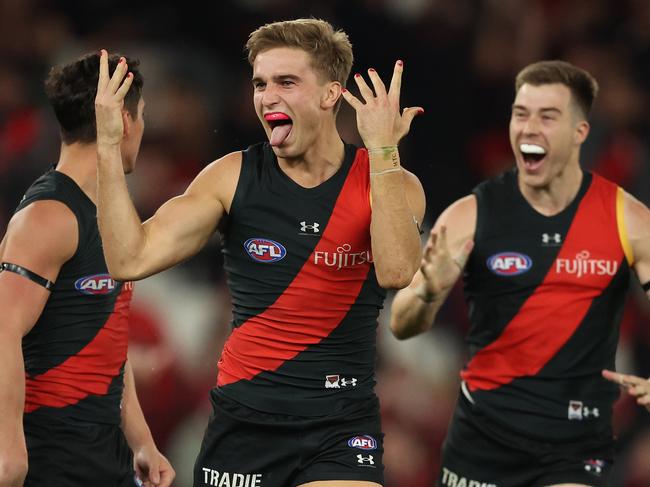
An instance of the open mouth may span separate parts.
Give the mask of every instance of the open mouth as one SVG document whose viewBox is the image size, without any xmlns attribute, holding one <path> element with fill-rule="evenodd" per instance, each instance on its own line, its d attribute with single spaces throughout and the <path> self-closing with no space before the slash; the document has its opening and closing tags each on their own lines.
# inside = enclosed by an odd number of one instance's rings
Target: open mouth
<svg viewBox="0 0 650 487">
<path fill-rule="evenodd" d="M 547 154 L 546 149 L 541 146 L 534 144 L 525 144 L 523 143 L 519 146 L 526 169 L 530 170 L 534 170 L 540 167 Z"/>
<path fill-rule="evenodd" d="M 264 117 L 271 129 L 270 144 L 273 146 L 279 146 L 288 138 L 293 126 L 293 121 L 289 116 L 281 112 L 272 112 L 264 115 Z"/>
</svg>

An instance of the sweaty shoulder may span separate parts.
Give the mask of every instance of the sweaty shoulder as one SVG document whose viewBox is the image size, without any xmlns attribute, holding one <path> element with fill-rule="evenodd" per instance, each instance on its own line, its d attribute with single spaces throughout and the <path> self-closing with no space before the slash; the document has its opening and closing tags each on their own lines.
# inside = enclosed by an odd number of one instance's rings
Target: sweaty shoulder
<svg viewBox="0 0 650 487">
<path fill-rule="evenodd" d="M 2 261 L 22 266 L 50 280 L 55 280 L 62 265 L 75 254 L 78 244 L 78 226 L 76 218 L 72 211 L 63 203 L 53 200 L 41 200 L 33 203 L 17 212 L 10 220 L 4 240 L 2 250 Z"/>
<path fill-rule="evenodd" d="M 220 201 L 226 213 L 229 213 L 230 208 L 237 186 L 241 170 L 242 162 L 242 151 L 237 151 L 228 154 L 212 162 L 201 171 L 187 189 L 187 194 L 198 195 L 202 197 L 211 197 Z"/>
</svg>

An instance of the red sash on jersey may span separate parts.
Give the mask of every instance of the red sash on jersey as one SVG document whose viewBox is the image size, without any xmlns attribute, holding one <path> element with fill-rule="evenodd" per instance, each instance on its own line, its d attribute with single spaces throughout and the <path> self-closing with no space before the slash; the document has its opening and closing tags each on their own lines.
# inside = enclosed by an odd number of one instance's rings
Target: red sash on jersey
<svg viewBox="0 0 650 487">
<path fill-rule="evenodd" d="M 92 341 L 76 354 L 70 357 L 59 365 L 40 375 L 31 377 L 26 374 L 25 413 L 29 413 L 43 407 L 60 408 L 75 404 L 90 395 L 102 396 L 107 393 L 112 381 L 119 373 L 126 360 L 128 343 L 128 317 L 133 287 L 132 283 L 125 283 L 122 290 L 115 303 L 115 307 L 108 320 Z"/>
<path fill-rule="evenodd" d="M 556 259 L 542 282 L 530 297 L 526 300 L 517 314 L 506 326 L 498 338 L 475 354 L 461 373 L 461 377 L 469 386 L 470 390 L 488 390 L 495 389 L 520 377 L 535 375 L 553 358 L 580 326 L 594 299 L 603 293 L 619 270 L 625 259 L 617 218 L 617 186 L 594 173 L 592 184 L 580 203 L 573 221 Z"/>
<path fill-rule="evenodd" d="M 226 342 L 220 359 L 217 386 L 224 386 L 243 379 L 249 380 L 265 371 L 273 371 L 311 345 L 317 344 L 331 333 L 345 317 L 355 302 L 367 277 L 371 263 L 366 262 L 337 270 L 324 264 L 326 254 L 331 261 L 344 258 L 349 265 L 352 258 L 345 253 L 367 252 L 370 257 L 370 242 L 369 165 L 367 151 L 359 149 L 336 202 L 331 216 L 318 244 L 291 283 L 272 305 L 263 312 L 249 319 L 234 330 Z"/>
</svg>

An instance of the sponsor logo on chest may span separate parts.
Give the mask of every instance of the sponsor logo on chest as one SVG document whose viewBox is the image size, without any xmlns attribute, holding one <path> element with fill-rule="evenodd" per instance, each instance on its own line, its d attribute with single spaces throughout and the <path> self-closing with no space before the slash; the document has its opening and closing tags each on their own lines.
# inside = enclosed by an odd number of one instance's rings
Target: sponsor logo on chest
<svg viewBox="0 0 650 487">
<path fill-rule="evenodd" d="M 614 276 L 618 269 L 618 262 L 613 260 L 591 258 L 591 253 L 587 250 L 582 250 L 572 259 L 558 258 L 555 263 L 555 269 L 558 274 L 565 274 L 574 275 L 579 278 L 590 275 L 601 276 Z"/>
<path fill-rule="evenodd" d="M 343 268 L 349 268 L 373 262 L 371 251 L 368 249 L 356 250 L 352 251 L 352 247 L 349 242 L 337 247 L 335 252 L 324 251 L 316 250 L 313 254 L 313 261 L 315 265 L 324 266 L 339 270 Z"/>
</svg>

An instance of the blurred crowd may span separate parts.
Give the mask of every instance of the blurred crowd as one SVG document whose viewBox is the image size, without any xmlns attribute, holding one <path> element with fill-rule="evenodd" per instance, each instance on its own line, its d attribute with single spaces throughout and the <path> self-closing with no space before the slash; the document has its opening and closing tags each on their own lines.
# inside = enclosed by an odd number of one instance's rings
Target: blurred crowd
<svg viewBox="0 0 650 487">
<path fill-rule="evenodd" d="M 237 0 L 171 2 L 143 0 L 1 0 L 0 5 L 0 235 L 29 183 L 58 159 L 59 141 L 55 120 L 45 100 L 42 83 L 50 66 L 101 48 L 139 58 L 145 78 L 146 130 L 136 169 L 129 179 L 130 190 L 143 220 L 151 215 L 162 202 L 180 193 L 206 164 L 230 151 L 241 149 L 265 137 L 253 110 L 250 69 L 242 49 L 250 32 L 266 22 L 308 16 L 326 19 L 349 34 L 355 53 L 354 73 L 373 67 L 387 78 L 396 59 L 405 60 L 402 106 L 423 105 L 426 113 L 415 120 L 411 133 L 400 146 L 403 164 L 421 178 L 427 195 L 427 227 L 450 202 L 468 193 L 476 183 L 513 164 L 507 130 L 516 72 L 529 62 L 559 57 L 589 70 L 602 86 L 591 121 L 592 131 L 581 155 L 584 166 L 617 182 L 650 206 L 650 101 L 650 2 L 641 0 Z M 176 487 L 190 486 L 191 469 L 209 413 L 208 390 L 214 383 L 219 352 L 229 332 L 230 308 L 221 262 L 219 239 L 217 235 L 200 254 L 183 265 L 135 285 L 130 353 L 142 406 L 161 450 L 169 456 L 178 472 Z M 430 487 L 438 467 L 441 443 L 457 396 L 458 372 L 464 361 L 463 337 L 468 325 L 462 290 L 455 289 L 431 333 L 400 343 L 387 332 L 388 300 L 379 327 L 378 392 L 382 401 L 387 487 Z M 616 430 L 620 440 L 613 486 L 637 487 L 650 485 L 650 415 L 623 397 L 617 405 Z M 618 360 L 618 369 L 650 377 L 650 306 L 636 284 L 624 316 Z M 347 142 L 360 143 L 352 110 L 344 106 L 339 116 L 340 131 Z"/>
</svg>

